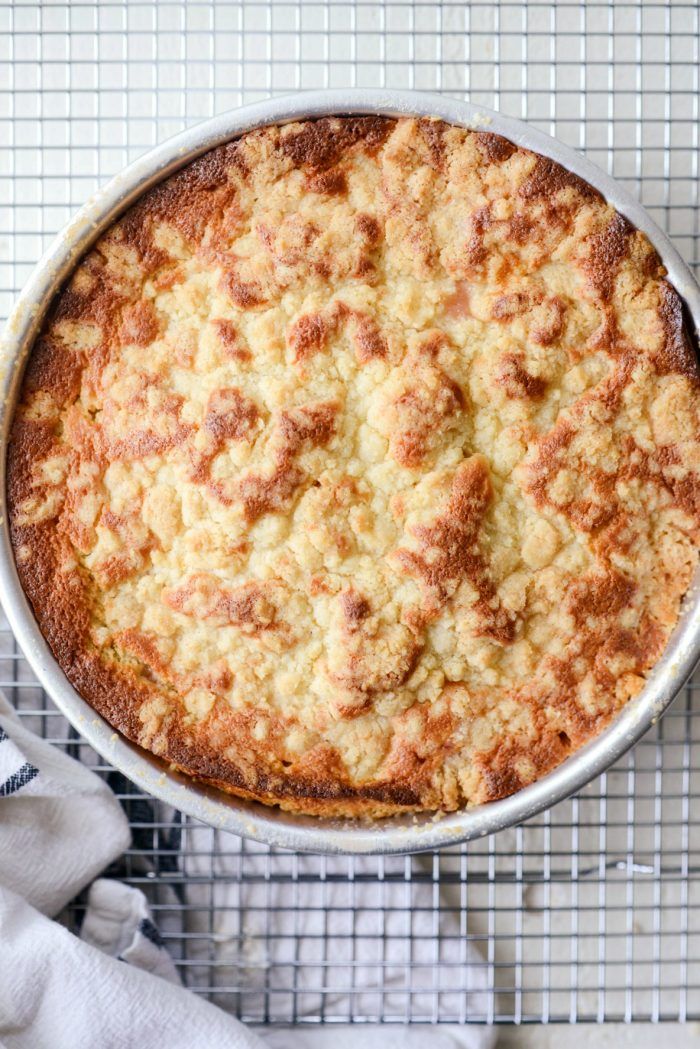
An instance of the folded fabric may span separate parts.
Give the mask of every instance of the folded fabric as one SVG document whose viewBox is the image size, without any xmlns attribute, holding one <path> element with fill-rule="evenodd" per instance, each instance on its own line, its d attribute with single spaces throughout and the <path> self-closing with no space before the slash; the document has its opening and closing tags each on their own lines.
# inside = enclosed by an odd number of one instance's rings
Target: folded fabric
<svg viewBox="0 0 700 1049">
<path fill-rule="evenodd" d="M 491 1049 L 496 1039 L 491 1027 L 413 1029 L 403 1026 L 357 1026 L 310 1030 L 304 1028 L 265 1030 L 260 1037 L 228 1013 L 181 986 L 176 966 L 164 946 L 143 893 L 118 881 L 94 878 L 130 845 L 129 826 L 113 793 L 94 773 L 28 732 L 0 694 L 0 1026 L 0 1049 L 251 1049 L 324 1049 L 331 1040 L 335 1049 Z M 233 954 L 239 939 L 227 936 L 226 919 L 241 903 L 234 867 L 228 871 L 225 858 L 240 851 L 241 841 L 199 826 L 187 828 L 203 857 L 214 850 L 219 856 L 221 878 L 212 900 L 198 901 L 197 881 L 186 889 L 191 907 L 174 911 L 194 916 L 207 914 L 214 903 L 214 927 L 198 942 L 216 945 L 216 981 L 245 981 L 244 993 L 255 993 L 271 959 Z M 464 966 L 449 968 L 455 977 L 454 993 L 465 995 L 466 1009 L 482 1014 L 487 975 L 475 945 L 465 940 Z M 279 884 L 267 904 L 273 950 L 277 931 L 281 942 L 288 942 L 284 922 L 299 886 Z M 51 918 L 91 882 L 80 939 Z M 368 955 L 347 960 L 355 966 L 355 992 L 376 993 L 376 959 Z M 350 1002 L 328 993 L 328 1007 L 341 1016 Z M 362 910 L 370 885 L 358 888 L 355 905 Z M 330 887 L 326 905 L 331 908 L 339 904 Z M 203 931 L 194 927 L 181 930 L 186 936 Z M 343 942 L 338 941 L 338 961 L 342 964 Z M 347 861 L 328 859 L 329 868 Z"/>
<path fill-rule="evenodd" d="M 111 862 L 123 853 L 130 843 L 130 833 L 127 819 L 108 786 L 87 768 L 37 737 L 26 729 L 5 698 L 0 693 L 0 885 L 19 894 L 30 904 L 49 916 L 54 916 Z"/>
<path fill-rule="evenodd" d="M 99 879 L 90 887 L 81 938 L 104 952 L 177 984 L 180 980 L 175 966 L 153 921 L 152 915 L 142 892 L 111 879 Z M 379 1026 L 373 1025 L 333 1025 L 332 1032 L 333 1049 L 427 1049 L 491 1049 L 495 1042 L 495 1029 L 480 1025 L 442 1028 L 419 1025 L 411 1027 L 400 1024 Z M 310 1028 L 299 1027 L 261 1029 L 259 1033 L 262 1041 L 249 1043 L 263 1045 L 268 1049 L 327 1049 L 330 1038 L 328 1027 Z M 485 992 L 484 980 L 478 990 L 469 991 L 468 1006 L 483 1010 L 483 1002 L 476 999 Z M 483 961 L 474 946 L 470 946 L 470 960 Z M 217 917 L 214 913 L 214 939 L 220 940 Z M 208 1049 L 218 1049 L 219 1042 L 201 1042 Z M 220 1043 L 223 1049 L 230 1044 L 239 1045 L 225 1040 Z M 223 1029 L 216 1034 L 222 1038 L 228 1033 Z M 187 992 L 182 996 L 189 1000 L 194 997 Z M 222 885 L 225 893 L 226 879 L 222 876 Z M 364 979 L 360 969 L 359 980 Z M 241 1044 L 248 1049 L 248 1042 Z"/>
<path fill-rule="evenodd" d="M 96 882 L 88 897 L 85 942 L 48 917 L 56 914 L 131 844 L 128 822 L 110 788 L 91 771 L 28 732 L 0 694 L 0 974 L 0 1046 L 4 1049 L 193 1049 L 261 1049 L 263 1042 L 235 1019 L 180 986 L 172 960 L 157 945 L 157 934 L 142 893 L 118 883 Z M 86 940 L 101 944 L 98 950 Z"/>
<path fill-rule="evenodd" d="M 9 1049 L 197 1049 L 264 1049 L 264 1044 L 254 1033 L 213 1005 L 172 983 L 101 953 L 40 913 L 15 894 L 0 888 L 0 1036 L 0 1041 Z"/>
<path fill-rule="evenodd" d="M 420 999 L 422 992 L 433 1001 L 437 992 L 449 1013 L 462 1012 L 466 1018 L 487 1015 L 493 972 L 474 941 L 460 929 L 461 899 L 449 895 L 451 888 L 439 887 L 442 903 L 440 958 L 435 957 L 433 854 L 415 857 L 411 862 L 418 876 L 410 889 L 410 928 L 406 934 L 407 882 L 388 878 L 377 881 L 377 859 L 301 856 L 294 857 L 294 879 L 240 879 L 244 851 L 250 868 L 252 852 L 264 863 L 264 848 L 196 823 L 184 827 L 181 848 L 187 858 L 188 882 L 183 931 L 188 937 L 188 958 L 202 961 L 204 976 L 217 1004 L 228 1006 L 231 986 L 239 989 L 244 1008 L 254 1016 L 270 982 L 279 985 L 293 968 L 295 1009 L 300 1020 L 314 1021 L 321 1007 L 332 1025 L 334 1049 L 388 1049 L 395 1046 L 458 1047 L 465 1049 L 493 1049 L 498 1029 L 485 1024 L 427 1028 L 355 1023 L 345 1030 L 342 1019 L 376 1015 L 379 1006 L 387 1017 L 406 1015 L 409 998 Z M 275 1046 L 320 1047 L 324 1038 L 309 1027 L 295 1029 L 293 1038 L 272 1032 L 263 1036 Z M 304 915 L 303 930 L 298 927 L 299 913 Z"/>
<path fill-rule="evenodd" d="M 182 985 L 175 965 L 153 920 L 145 896 L 140 890 L 111 879 L 101 878 L 94 882 L 89 891 L 86 910 L 81 929 L 81 939 L 109 955 L 177 985 Z"/>
</svg>

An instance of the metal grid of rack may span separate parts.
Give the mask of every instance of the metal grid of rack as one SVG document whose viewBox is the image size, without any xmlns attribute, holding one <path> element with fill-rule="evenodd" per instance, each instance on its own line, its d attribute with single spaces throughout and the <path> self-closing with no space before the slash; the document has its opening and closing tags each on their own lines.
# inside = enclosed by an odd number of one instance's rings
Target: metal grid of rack
<svg viewBox="0 0 700 1049">
<path fill-rule="evenodd" d="M 658 1020 L 700 1018 L 700 680 L 690 684 L 663 721 L 616 768 L 568 801 L 523 826 L 472 845 L 421 857 L 332 859 L 272 850 L 212 831 L 139 793 L 81 742 L 39 688 L 5 625 L 0 631 L 0 683 L 30 726 L 108 776 L 131 818 L 134 845 L 112 873 L 144 888 L 186 984 L 252 1023 Z M 682 2 L 378 3 L 192 0 L 176 2 L 18 3 L 0 3 L 0 294 L 1 317 L 49 239 L 93 190 L 125 163 L 182 127 L 231 107 L 276 93 L 330 86 L 384 86 L 442 91 L 519 116 L 585 152 L 637 194 L 692 266 L 699 267 L 700 5 Z M 79 921 L 80 900 L 65 919 Z"/>
</svg>

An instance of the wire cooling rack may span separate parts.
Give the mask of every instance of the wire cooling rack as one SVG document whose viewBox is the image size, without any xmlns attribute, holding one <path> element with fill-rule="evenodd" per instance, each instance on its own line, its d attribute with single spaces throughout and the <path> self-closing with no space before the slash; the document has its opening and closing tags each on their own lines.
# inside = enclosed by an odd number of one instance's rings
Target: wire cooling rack
<svg viewBox="0 0 700 1049">
<path fill-rule="evenodd" d="M 700 681 L 689 685 L 662 722 L 617 767 L 573 798 L 521 827 L 472 845 L 422 857 L 339 859 L 292 855 L 218 834 L 142 795 L 84 745 L 42 692 L 6 627 L 0 633 L 0 683 L 31 727 L 100 771 L 113 784 L 133 823 L 133 846 L 113 873 L 145 889 L 185 983 L 252 1023 L 672 1020 L 700 1017 Z M 698 204 L 700 12 L 697 3 L 366 3 L 219 3 L 190 0 L 178 3 L 0 3 L 0 315 L 4 315 L 44 246 L 77 206 L 108 177 L 146 149 L 198 119 L 276 93 L 323 87 L 378 86 L 440 90 L 521 117 L 583 151 L 636 193 L 693 267 L 700 265 Z M 66 920 L 79 921 L 79 901 Z"/>
</svg>

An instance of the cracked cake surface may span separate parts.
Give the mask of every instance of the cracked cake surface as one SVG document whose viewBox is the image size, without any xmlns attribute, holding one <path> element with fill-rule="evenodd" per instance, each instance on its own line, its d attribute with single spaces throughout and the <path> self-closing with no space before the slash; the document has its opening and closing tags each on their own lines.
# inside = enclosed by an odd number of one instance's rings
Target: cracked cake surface
<svg viewBox="0 0 700 1049">
<path fill-rule="evenodd" d="M 425 120 L 349 116 L 263 128 L 209 152 L 145 195 L 96 243 L 55 300 L 28 362 L 8 452 L 8 496 L 16 564 L 42 630 L 71 683 L 113 726 L 166 761 L 231 792 L 312 814 L 380 816 L 407 810 L 449 810 L 506 796 L 543 775 L 598 732 L 639 689 L 667 643 L 696 565 L 700 526 L 698 369 L 678 298 L 652 245 L 592 188 L 556 163 L 496 136 Z"/>
</svg>

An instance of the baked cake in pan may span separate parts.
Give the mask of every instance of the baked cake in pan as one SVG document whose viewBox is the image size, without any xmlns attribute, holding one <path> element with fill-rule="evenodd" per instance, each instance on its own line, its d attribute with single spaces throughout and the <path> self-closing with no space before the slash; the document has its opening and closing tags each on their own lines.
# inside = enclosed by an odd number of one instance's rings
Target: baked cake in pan
<svg viewBox="0 0 700 1049">
<path fill-rule="evenodd" d="M 678 298 L 653 247 L 596 190 L 552 161 L 495 136 L 422 119 L 328 118 L 257 130 L 208 153 L 147 194 L 101 238 L 57 297 L 29 360 L 8 454 L 11 525 L 18 570 L 44 635 L 73 686 L 118 730 L 175 766 L 235 794 L 311 814 L 380 816 L 408 810 L 449 810 L 506 796 L 546 773 L 598 732 L 639 689 L 665 647 L 696 565 L 700 525 L 698 369 Z"/>
</svg>

